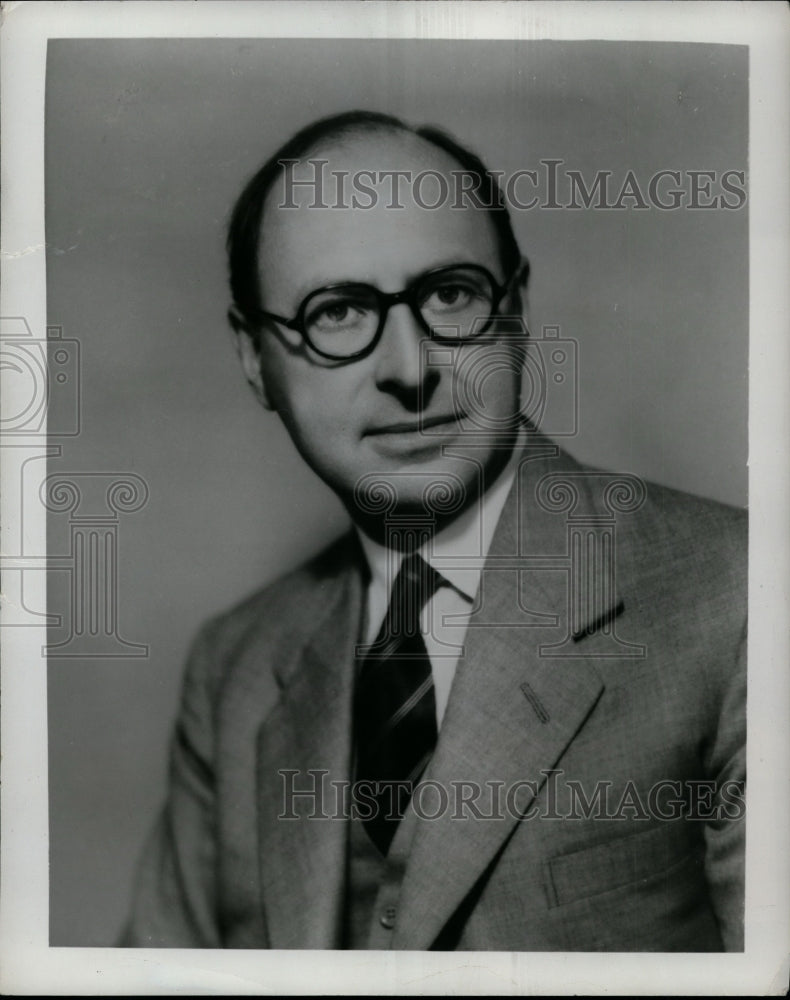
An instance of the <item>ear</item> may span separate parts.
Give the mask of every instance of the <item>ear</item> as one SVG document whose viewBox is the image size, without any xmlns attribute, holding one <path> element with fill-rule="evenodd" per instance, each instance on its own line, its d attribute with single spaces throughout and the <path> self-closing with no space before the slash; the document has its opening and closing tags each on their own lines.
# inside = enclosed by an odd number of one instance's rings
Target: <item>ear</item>
<svg viewBox="0 0 790 1000">
<path fill-rule="evenodd" d="M 522 289 L 524 294 L 526 295 L 530 273 L 530 264 L 528 259 L 526 256 L 522 255 L 521 259 L 520 272 L 518 276 L 518 286 Z"/>
<path fill-rule="evenodd" d="M 248 325 L 241 315 L 233 308 L 228 311 L 228 319 L 233 332 L 234 344 L 247 380 L 258 400 L 266 410 L 275 410 L 262 377 L 260 354 L 258 348 L 258 339 L 255 333 L 251 331 Z"/>
<path fill-rule="evenodd" d="M 530 265 L 528 259 L 522 255 L 521 263 L 512 283 L 510 294 L 510 306 L 514 313 L 522 315 L 527 319 L 529 307 L 527 290 L 530 272 Z"/>
</svg>

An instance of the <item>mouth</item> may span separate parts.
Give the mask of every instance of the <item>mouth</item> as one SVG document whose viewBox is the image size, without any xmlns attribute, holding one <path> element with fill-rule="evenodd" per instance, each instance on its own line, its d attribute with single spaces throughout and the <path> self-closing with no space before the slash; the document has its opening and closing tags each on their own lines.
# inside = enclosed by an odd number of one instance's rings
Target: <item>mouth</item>
<svg viewBox="0 0 790 1000">
<path fill-rule="evenodd" d="M 383 424 L 366 430 L 366 436 L 385 438 L 391 436 L 418 434 L 429 429 L 457 428 L 459 421 L 466 415 L 461 413 L 453 413 L 453 414 L 419 418 L 415 420 L 394 422 L 389 424 Z"/>
</svg>

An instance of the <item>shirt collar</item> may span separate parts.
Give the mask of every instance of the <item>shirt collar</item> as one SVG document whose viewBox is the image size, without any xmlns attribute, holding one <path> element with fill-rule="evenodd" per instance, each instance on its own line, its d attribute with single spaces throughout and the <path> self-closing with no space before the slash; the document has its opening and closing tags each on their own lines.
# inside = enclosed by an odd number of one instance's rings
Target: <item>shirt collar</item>
<svg viewBox="0 0 790 1000">
<path fill-rule="evenodd" d="M 523 449 L 523 428 L 508 464 L 489 489 L 463 513 L 429 540 L 419 551 L 423 558 L 452 586 L 471 602 L 478 588 L 483 567 L 508 494 L 513 484 L 520 454 Z M 370 570 L 372 585 L 387 594 L 403 559 L 402 555 L 369 538 L 365 533 L 356 529 Z"/>
</svg>

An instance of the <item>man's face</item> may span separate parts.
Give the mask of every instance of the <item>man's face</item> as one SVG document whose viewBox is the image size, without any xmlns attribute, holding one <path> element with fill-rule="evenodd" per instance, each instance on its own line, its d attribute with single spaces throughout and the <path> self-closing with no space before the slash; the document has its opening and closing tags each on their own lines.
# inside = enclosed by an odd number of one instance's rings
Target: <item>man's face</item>
<svg viewBox="0 0 790 1000">
<path fill-rule="evenodd" d="M 498 336 L 494 326 L 479 343 L 445 345 L 433 343 L 405 303 L 391 306 L 381 337 L 372 353 L 355 360 L 331 361 L 314 354 L 298 333 L 275 323 L 263 328 L 258 359 L 246 346 L 248 372 L 260 362 L 259 386 L 267 403 L 278 412 L 303 458 L 355 514 L 354 494 L 376 507 L 371 477 L 387 483 L 402 511 L 419 510 L 427 487 L 433 484 L 450 489 L 449 507 L 471 501 L 479 493 L 482 476 L 487 487 L 511 453 L 502 429 L 519 410 L 520 369 L 517 338 Z M 392 208 L 390 182 L 375 186 L 378 197 L 372 208 L 351 207 L 349 181 L 343 208 L 314 208 L 312 190 L 293 187 L 296 209 L 280 209 L 285 183 L 275 183 L 265 205 L 260 273 L 263 309 L 288 318 L 295 316 L 302 300 L 312 291 L 338 282 L 363 282 L 387 293 L 399 292 L 423 272 L 457 263 L 482 265 L 502 284 L 508 276 L 503 274 L 494 227 L 487 212 L 472 208 L 452 208 L 452 197 L 436 209 L 427 209 L 413 200 L 411 183 L 401 183 L 401 208 Z M 417 137 L 385 134 L 349 138 L 310 154 L 313 159 L 328 160 L 323 177 L 331 179 L 331 171 L 388 171 L 459 170 L 458 164 L 440 150 Z M 417 197 L 432 205 L 438 188 L 426 184 Z M 335 204 L 337 191 L 331 185 L 323 191 L 324 203 Z M 293 177 L 313 177 L 312 168 L 297 169 Z M 513 299 L 506 296 L 499 312 L 513 308 Z"/>
</svg>

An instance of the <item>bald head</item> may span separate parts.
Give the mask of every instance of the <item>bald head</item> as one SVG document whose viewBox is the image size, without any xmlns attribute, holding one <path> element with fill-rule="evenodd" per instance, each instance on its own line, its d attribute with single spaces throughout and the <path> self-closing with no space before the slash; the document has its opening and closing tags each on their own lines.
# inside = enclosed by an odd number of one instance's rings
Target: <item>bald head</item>
<svg viewBox="0 0 790 1000">
<path fill-rule="evenodd" d="M 290 210 L 313 205 L 327 218 L 326 229 L 330 230 L 335 205 L 360 209 L 355 218 L 361 222 L 365 211 L 389 211 L 393 233 L 407 223 L 397 221 L 399 212 L 391 209 L 413 203 L 429 213 L 454 209 L 441 185 L 452 173 L 465 175 L 464 190 L 469 197 L 463 209 L 487 213 L 503 272 L 515 270 L 521 257 L 497 181 L 476 155 L 436 128 L 413 128 L 395 117 L 372 112 L 356 111 L 317 121 L 296 134 L 263 165 L 245 188 L 232 213 L 228 236 L 230 279 L 233 302 L 232 319 L 254 331 L 264 298 L 261 282 L 273 257 L 280 252 L 273 230 L 286 226 Z M 398 172 L 408 172 L 412 182 L 403 182 Z M 383 250 L 381 243 L 369 252 Z"/>
</svg>

